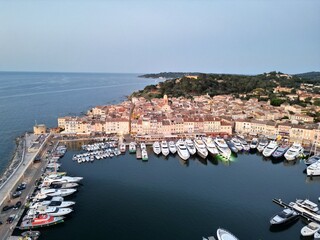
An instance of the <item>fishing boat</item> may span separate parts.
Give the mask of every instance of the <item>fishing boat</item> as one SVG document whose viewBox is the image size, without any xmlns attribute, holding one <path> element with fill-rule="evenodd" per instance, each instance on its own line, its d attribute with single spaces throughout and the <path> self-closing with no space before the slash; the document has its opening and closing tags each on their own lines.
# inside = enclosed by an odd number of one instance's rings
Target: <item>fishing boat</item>
<svg viewBox="0 0 320 240">
<path fill-rule="evenodd" d="M 60 223 L 64 222 L 64 217 L 58 217 L 50 216 L 45 214 L 43 215 L 39 215 L 36 217 L 32 219 L 27 219 L 22 221 L 20 226 L 19 227 L 20 230 L 32 229 L 37 228 L 44 227 Z"/>
<path fill-rule="evenodd" d="M 284 156 L 288 161 L 296 159 L 299 155 L 303 153 L 304 150 L 300 143 L 294 143 L 287 151 Z"/>
<path fill-rule="evenodd" d="M 170 150 L 169 150 L 167 141 L 161 141 L 161 152 L 164 156 L 168 156 L 170 152 Z"/>
<path fill-rule="evenodd" d="M 301 230 L 301 235 L 306 237 L 309 236 L 313 236 L 319 229 L 320 231 L 320 225 L 318 223 L 314 222 L 310 222 L 308 225 L 304 226 Z"/>
<path fill-rule="evenodd" d="M 238 238 L 233 235 L 233 234 L 226 230 L 221 228 L 217 229 L 217 236 L 218 240 L 239 240 Z"/>
<path fill-rule="evenodd" d="M 136 143 L 134 142 L 130 142 L 129 147 L 129 153 L 135 153 L 136 151 Z"/>
<path fill-rule="evenodd" d="M 176 145 L 175 145 L 174 141 L 170 141 L 169 144 L 169 149 L 172 154 L 175 154 L 177 151 Z"/>
<path fill-rule="evenodd" d="M 194 155 L 196 153 L 196 149 L 192 140 L 190 139 L 186 139 L 185 143 L 188 150 L 190 154 L 190 155 Z"/>
<path fill-rule="evenodd" d="M 203 137 L 202 139 L 208 152 L 211 156 L 217 156 L 215 155 L 219 154 L 219 152 L 212 138 L 210 137 Z"/>
<path fill-rule="evenodd" d="M 177 150 L 179 157 L 183 160 L 187 160 L 190 156 L 189 152 L 186 147 L 185 142 L 181 139 L 179 140 L 178 140 L 176 144 Z"/>
<path fill-rule="evenodd" d="M 227 144 L 226 143 L 224 139 L 218 137 L 214 139 L 214 142 L 218 149 L 220 153 L 225 159 L 229 159 L 231 155 L 231 151 Z"/>
<path fill-rule="evenodd" d="M 263 153 L 262 151 L 263 156 L 268 157 L 270 157 L 275 150 L 276 152 L 276 150 L 278 147 L 278 145 L 276 141 L 270 141 L 270 143 L 264 148 Z"/>
<path fill-rule="evenodd" d="M 153 146 L 153 152 L 157 155 L 159 155 L 161 153 L 161 149 L 160 144 L 157 140 L 156 142 L 154 142 L 152 146 Z"/>
<path fill-rule="evenodd" d="M 197 137 L 194 141 L 194 144 L 197 151 L 197 153 L 200 157 L 205 159 L 208 155 L 208 151 L 205 144 L 204 143 L 202 139 L 198 138 Z"/>
<path fill-rule="evenodd" d="M 285 209 L 279 213 L 273 216 L 270 220 L 270 224 L 273 225 L 279 225 L 288 224 L 296 220 L 299 216 L 299 215 L 296 211 L 286 208 L 288 209 Z"/>
<path fill-rule="evenodd" d="M 143 149 L 142 151 L 141 149 L 141 157 L 143 161 L 147 161 L 148 159 L 148 154 L 146 150 L 147 149 Z"/>
<path fill-rule="evenodd" d="M 261 139 L 260 139 L 257 149 L 259 152 L 262 152 L 268 144 L 270 142 L 265 138 Z"/>
</svg>

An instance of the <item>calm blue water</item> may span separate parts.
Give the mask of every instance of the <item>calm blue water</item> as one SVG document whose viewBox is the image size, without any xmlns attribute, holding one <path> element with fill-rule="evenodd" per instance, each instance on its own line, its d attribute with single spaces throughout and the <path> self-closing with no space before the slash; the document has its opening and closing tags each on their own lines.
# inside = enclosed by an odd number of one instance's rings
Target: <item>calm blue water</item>
<svg viewBox="0 0 320 240">
<path fill-rule="evenodd" d="M 59 116 L 72 115 L 78 115 L 82 112 L 86 112 L 91 107 L 97 105 L 118 103 L 135 90 L 141 89 L 146 85 L 154 83 L 154 80 L 138 78 L 136 74 L 100 74 L 66 73 L 16 73 L 0 72 L 0 173 L 2 173 L 11 157 L 15 147 L 14 141 L 16 137 L 22 134 L 26 131 L 32 131 L 35 120 L 39 123 L 44 123 L 49 127 L 57 126 L 57 119 Z"/>
<path fill-rule="evenodd" d="M 303 162 L 298 161 L 290 164 L 268 160 L 257 154 L 240 154 L 228 165 L 215 158 L 205 161 L 195 158 L 183 163 L 177 156 L 157 157 L 149 150 L 149 162 L 143 162 L 136 160 L 134 155 L 127 154 L 116 158 L 102 160 L 89 164 L 78 164 L 70 159 L 81 143 L 69 145 L 69 150 L 62 160 L 62 169 L 74 176 L 84 176 L 83 184 L 77 193 L 69 199 L 77 202 L 71 215 L 65 223 L 41 230 L 43 239 L 50 240 L 63 239 L 158 240 L 196 240 L 214 233 L 218 227 L 227 228 L 243 240 L 289 240 L 300 239 L 300 230 L 304 225 L 301 220 L 287 229 L 274 230 L 269 228 L 269 218 L 282 209 L 270 201 L 276 197 L 281 198 L 286 201 L 291 201 L 297 198 L 309 198 L 315 201 L 320 194 L 319 187 L 320 179 L 309 180 L 303 172 L 305 168 Z M 6 165 L 14 148 L 14 138 L 27 130 L 31 130 L 35 119 L 39 123 L 45 123 L 49 126 L 56 126 L 56 117 L 68 114 L 75 115 L 87 110 L 91 106 L 118 102 L 133 91 L 153 82 L 155 80 L 138 79 L 136 75 L 126 74 L 92 74 L 0 73 L 0 127 L 1 131 L 0 146 L 0 165 L 2 169 Z"/>
</svg>

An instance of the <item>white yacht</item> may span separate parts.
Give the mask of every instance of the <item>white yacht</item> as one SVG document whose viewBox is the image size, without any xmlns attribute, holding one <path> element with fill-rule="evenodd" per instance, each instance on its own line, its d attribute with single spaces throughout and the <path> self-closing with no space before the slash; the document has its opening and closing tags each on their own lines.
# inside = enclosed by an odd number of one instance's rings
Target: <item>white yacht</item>
<svg viewBox="0 0 320 240">
<path fill-rule="evenodd" d="M 30 210 L 32 208 L 37 208 L 41 206 L 56 207 L 61 208 L 65 208 L 73 206 L 76 203 L 73 201 L 54 201 L 50 200 L 52 201 L 46 201 L 38 202 L 34 203 L 29 206 Z"/>
<path fill-rule="evenodd" d="M 278 147 L 278 145 L 276 141 L 270 141 L 270 143 L 264 148 L 263 153 L 262 151 L 263 156 L 268 157 L 270 157 L 275 150 L 276 152 L 276 150 Z"/>
<path fill-rule="evenodd" d="M 161 151 L 164 156 L 168 156 L 170 152 L 167 141 L 162 141 L 161 144 Z"/>
<path fill-rule="evenodd" d="M 318 232 L 315 232 L 314 236 L 314 240 L 320 240 L 320 230 L 316 231 Z"/>
<path fill-rule="evenodd" d="M 224 139 L 223 139 L 219 137 L 218 137 L 214 139 L 214 142 L 218 149 L 220 153 L 224 158 L 229 159 L 231 155 L 231 151 Z"/>
<path fill-rule="evenodd" d="M 84 178 L 82 177 L 75 177 L 63 176 L 54 174 L 48 175 L 50 176 L 45 177 L 43 183 L 47 182 L 48 183 L 52 184 L 53 183 L 75 183 L 79 182 Z"/>
<path fill-rule="evenodd" d="M 175 145 L 174 141 L 170 141 L 169 144 L 169 149 L 172 154 L 175 154 L 177 151 L 176 145 Z"/>
<path fill-rule="evenodd" d="M 319 176 L 320 174 L 320 162 L 316 162 L 308 166 L 306 172 L 307 170 L 307 175 L 310 176 Z"/>
<path fill-rule="evenodd" d="M 265 137 L 263 140 L 262 138 L 259 142 L 258 147 L 257 145 L 257 150 L 260 152 L 262 152 L 268 144 L 269 142 Z"/>
<path fill-rule="evenodd" d="M 126 151 L 126 144 L 125 143 L 121 143 L 119 148 L 121 153 L 125 153 Z"/>
<path fill-rule="evenodd" d="M 143 161 L 147 161 L 148 159 L 148 154 L 146 149 L 142 149 L 144 150 L 141 150 L 141 157 Z"/>
<path fill-rule="evenodd" d="M 176 144 L 178 154 L 181 159 L 186 160 L 190 157 L 189 151 L 187 149 L 185 143 L 181 138 Z"/>
<path fill-rule="evenodd" d="M 160 143 L 157 141 L 153 143 L 153 150 L 155 154 L 159 155 L 161 152 L 161 150 Z"/>
<path fill-rule="evenodd" d="M 208 156 L 208 151 L 205 144 L 204 143 L 200 138 L 198 138 L 194 140 L 194 144 L 197 151 L 197 153 L 200 157 L 205 158 Z"/>
<path fill-rule="evenodd" d="M 215 155 L 219 154 L 219 152 L 212 138 L 210 137 L 205 137 L 204 136 L 203 141 L 207 149 L 209 154 L 213 156 L 217 156 Z"/>
<path fill-rule="evenodd" d="M 306 209 L 312 212 L 317 213 L 319 210 L 319 208 L 317 204 L 313 202 L 308 199 L 303 200 L 301 199 L 297 199 L 296 202 L 297 205 Z"/>
<path fill-rule="evenodd" d="M 136 143 L 134 142 L 130 142 L 129 145 L 129 153 L 135 153 L 136 151 Z"/>
<path fill-rule="evenodd" d="M 250 148 L 251 150 L 255 150 L 258 146 L 259 142 L 257 138 L 253 138 L 250 144 Z"/>
<path fill-rule="evenodd" d="M 300 143 L 294 143 L 287 151 L 284 155 L 284 156 L 288 161 L 296 159 L 300 154 L 302 154 L 304 149 L 303 148 Z"/>
<path fill-rule="evenodd" d="M 238 150 L 238 151 L 242 151 L 243 149 L 242 145 L 237 138 L 232 138 L 231 141 Z"/>
<path fill-rule="evenodd" d="M 239 141 L 242 146 L 243 150 L 245 151 L 249 151 L 250 150 L 250 146 L 244 138 L 238 138 Z"/>
<path fill-rule="evenodd" d="M 191 155 L 194 155 L 196 153 L 196 149 L 192 140 L 190 139 L 186 139 L 185 143 L 188 150 Z"/>
<path fill-rule="evenodd" d="M 64 197 L 72 194 L 76 192 L 78 190 L 74 189 L 41 189 L 41 194 L 43 194 L 49 196 L 59 196 Z"/>
<path fill-rule="evenodd" d="M 221 228 L 220 227 L 217 231 L 217 236 L 218 240 L 239 240 L 238 238 L 233 235 L 233 234 L 226 230 Z"/>
<path fill-rule="evenodd" d="M 308 225 L 304 226 L 301 230 L 301 235 L 304 236 L 312 236 L 320 229 L 320 225 L 315 222 L 310 222 Z"/>
<path fill-rule="evenodd" d="M 28 210 L 27 215 L 30 216 L 34 216 L 38 214 L 46 214 L 50 216 L 63 216 L 68 214 L 72 212 L 73 210 L 70 208 L 59 208 L 55 207 L 39 206 L 41 207 L 30 209 Z"/>
</svg>

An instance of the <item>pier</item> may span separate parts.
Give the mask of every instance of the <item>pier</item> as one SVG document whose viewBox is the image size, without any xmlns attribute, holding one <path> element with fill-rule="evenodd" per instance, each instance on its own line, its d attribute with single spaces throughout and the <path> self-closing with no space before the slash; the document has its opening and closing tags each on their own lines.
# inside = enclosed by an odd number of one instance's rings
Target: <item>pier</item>
<svg viewBox="0 0 320 240">
<path fill-rule="evenodd" d="M 46 144 L 53 139 L 50 134 L 45 136 L 42 142 L 40 142 L 38 148 L 34 151 L 27 150 L 34 146 L 34 142 L 38 137 L 35 135 L 26 133 L 20 141 L 22 141 L 23 147 L 22 149 L 17 149 L 17 151 L 22 151 L 20 156 L 21 156 L 20 162 L 10 175 L 0 187 L 0 220 L 3 224 L 0 228 L 0 239 L 8 239 L 11 235 L 23 213 L 25 204 L 31 194 L 34 190 L 36 180 L 39 179 L 47 163 L 45 159 L 48 151 L 53 150 L 53 144 Z M 12 198 L 12 194 L 16 188 L 21 182 L 26 182 L 26 189 L 23 190 L 21 195 L 17 198 Z M 14 205 L 20 200 L 22 204 L 20 208 L 16 210 L 12 209 L 12 208 L 6 211 L 2 211 L 4 206 L 10 206 Z M 7 218 L 11 215 L 15 215 L 14 219 L 12 223 L 8 224 L 6 222 Z M 35 156 L 38 156 L 43 160 L 38 163 L 34 163 Z"/>
</svg>

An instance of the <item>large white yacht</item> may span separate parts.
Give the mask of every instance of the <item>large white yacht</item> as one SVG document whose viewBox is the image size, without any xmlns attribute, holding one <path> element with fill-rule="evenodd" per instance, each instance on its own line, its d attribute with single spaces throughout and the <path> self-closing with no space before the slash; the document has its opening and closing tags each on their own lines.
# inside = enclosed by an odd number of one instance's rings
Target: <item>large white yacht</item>
<svg viewBox="0 0 320 240">
<path fill-rule="evenodd" d="M 177 141 L 176 145 L 178 154 L 181 159 L 186 160 L 190 157 L 189 151 L 187 149 L 185 143 L 182 139 L 181 139 Z"/>
<path fill-rule="evenodd" d="M 242 145 L 238 139 L 236 138 L 232 138 L 231 141 L 238 150 L 238 151 L 242 151 L 243 149 Z"/>
<path fill-rule="evenodd" d="M 212 138 L 210 137 L 203 137 L 203 141 L 210 155 L 215 156 L 218 154 L 219 154 L 219 152 Z"/>
<path fill-rule="evenodd" d="M 170 152 L 169 150 L 167 140 L 166 142 L 165 140 L 161 142 L 161 151 L 164 156 L 168 156 Z"/>
<path fill-rule="evenodd" d="M 51 174 L 44 178 L 43 184 L 45 185 L 49 184 L 60 183 L 75 183 L 79 182 L 84 178 L 82 177 L 75 177 L 63 176 L 56 174 Z"/>
<path fill-rule="evenodd" d="M 214 143 L 215 143 L 217 147 L 220 152 L 220 153 L 224 158 L 229 159 L 231 155 L 231 151 L 224 139 L 223 139 L 219 137 L 218 137 L 214 139 Z"/>
<path fill-rule="evenodd" d="M 257 150 L 260 152 L 262 152 L 268 144 L 269 142 L 265 137 L 263 140 L 262 138 L 259 142 L 258 147 L 257 145 Z"/>
<path fill-rule="evenodd" d="M 190 139 L 186 139 L 185 143 L 188 150 L 191 155 L 194 155 L 196 153 L 196 149 L 192 140 Z"/>
<path fill-rule="evenodd" d="M 302 144 L 297 143 L 293 143 L 293 145 L 288 149 L 284 155 L 285 158 L 290 161 L 291 160 L 292 160 L 296 159 L 299 155 L 303 153 L 304 150 L 302 146 L 300 145 Z"/>
<path fill-rule="evenodd" d="M 75 189 L 41 189 L 41 194 L 43 194 L 49 196 L 59 196 L 64 197 L 72 194 L 78 190 Z"/>
<path fill-rule="evenodd" d="M 310 176 L 319 176 L 320 174 L 320 162 L 316 162 L 308 166 L 306 172 L 307 170 L 307 175 Z"/>
<path fill-rule="evenodd" d="M 268 157 L 270 157 L 275 150 L 276 152 L 276 150 L 278 147 L 278 145 L 276 141 L 270 141 L 270 143 L 264 148 L 263 153 L 262 151 L 263 156 Z"/>
<path fill-rule="evenodd" d="M 63 216 L 68 214 L 72 212 L 73 210 L 70 208 L 61 208 L 53 207 L 43 206 L 39 206 L 41 207 L 30 209 L 28 210 L 27 215 L 30 216 L 34 216 L 38 214 L 47 214 L 51 216 Z"/>
<path fill-rule="evenodd" d="M 172 154 L 175 154 L 177 151 L 176 145 L 175 145 L 174 141 L 170 141 L 169 144 L 169 149 Z"/>
<path fill-rule="evenodd" d="M 153 150 L 155 154 L 159 155 L 161 152 L 161 150 L 160 143 L 157 141 L 153 143 Z"/>
<path fill-rule="evenodd" d="M 197 153 L 200 157 L 205 158 L 208 156 L 208 151 L 205 144 L 204 143 L 200 138 L 198 138 L 194 140 L 194 144 L 197 151 Z"/>
<path fill-rule="evenodd" d="M 41 206 L 56 207 L 61 208 L 65 208 L 73 206 L 76 203 L 73 201 L 44 201 L 40 202 L 37 202 L 30 205 L 29 208 L 37 208 Z"/>
</svg>

